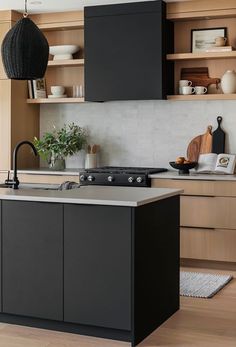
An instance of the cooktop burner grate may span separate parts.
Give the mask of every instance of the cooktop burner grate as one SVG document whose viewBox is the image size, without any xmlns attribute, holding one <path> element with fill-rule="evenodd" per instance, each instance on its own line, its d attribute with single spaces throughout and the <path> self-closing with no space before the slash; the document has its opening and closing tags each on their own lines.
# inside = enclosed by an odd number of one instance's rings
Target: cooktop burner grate
<svg viewBox="0 0 236 347">
<path fill-rule="evenodd" d="M 90 173 L 104 173 L 123 174 L 142 174 L 147 175 L 153 173 L 164 172 L 168 170 L 164 168 L 156 168 L 136 167 L 123 167 L 109 166 L 105 166 L 103 167 L 91 169 L 86 169 L 85 172 Z"/>
</svg>

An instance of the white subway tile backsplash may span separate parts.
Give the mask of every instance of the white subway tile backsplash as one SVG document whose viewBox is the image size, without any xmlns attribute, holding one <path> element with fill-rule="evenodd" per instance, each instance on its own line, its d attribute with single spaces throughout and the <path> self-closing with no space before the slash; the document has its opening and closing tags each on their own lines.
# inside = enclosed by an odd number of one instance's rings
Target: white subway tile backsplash
<svg viewBox="0 0 236 347">
<path fill-rule="evenodd" d="M 101 145 L 100 161 L 101 165 L 160 166 L 168 167 L 168 162 L 181 155 L 185 156 L 188 143 L 194 137 L 205 132 L 207 125 L 212 124 L 215 130 L 217 124 L 216 117 L 220 114 L 223 118 L 222 126 L 227 134 L 226 144 L 227 152 L 236 153 L 236 101 L 190 101 L 186 102 L 162 101 L 155 101 L 130 101 L 76 104 L 50 105 L 41 105 L 40 127 L 41 135 L 47 131 L 51 131 L 53 126 L 60 127 L 65 123 L 74 122 L 88 129 L 91 143 L 97 143 Z"/>
</svg>

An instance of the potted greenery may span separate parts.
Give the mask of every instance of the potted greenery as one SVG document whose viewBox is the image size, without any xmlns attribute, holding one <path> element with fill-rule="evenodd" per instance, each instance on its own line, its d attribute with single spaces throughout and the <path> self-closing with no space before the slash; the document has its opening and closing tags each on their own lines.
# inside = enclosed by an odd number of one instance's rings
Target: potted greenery
<svg viewBox="0 0 236 347">
<path fill-rule="evenodd" d="M 49 168 L 56 170 L 61 170 L 65 169 L 65 158 L 74 154 L 81 150 L 86 143 L 86 134 L 85 130 L 81 127 L 72 123 L 71 124 L 65 125 L 58 131 L 54 128 L 53 132 L 49 132 L 45 133 L 42 139 L 34 138 L 34 144 L 40 156 L 49 163 Z"/>
</svg>

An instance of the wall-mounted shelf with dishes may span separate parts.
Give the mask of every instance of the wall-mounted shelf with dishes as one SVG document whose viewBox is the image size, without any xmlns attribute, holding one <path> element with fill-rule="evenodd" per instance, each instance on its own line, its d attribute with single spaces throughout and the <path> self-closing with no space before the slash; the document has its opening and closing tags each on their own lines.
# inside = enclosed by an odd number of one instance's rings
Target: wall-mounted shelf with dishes
<svg viewBox="0 0 236 347">
<path fill-rule="evenodd" d="M 67 103 L 82 103 L 84 102 L 84 98 L 77 98 L 70 97 L 66 98 L 47 98 L 31 99 L 27 99 L 27 103 L 30 104 L 53 104 L 58 103 L 56 104 Z"/>
<path fill-rule="evenodd" d="M 193 95 L 168 95 L 167 98 L 168 100 L 177 101 L 185 101 L 202 100 L 206 100 L 204 101 L 211 100 L 236 100 L 236 94 L 209 94 L 197 95 L 191 94 Z"/>
<path fill-rule="evenodd" d="M 72 11 L 74 12 L 60 13 L 47 13 L 39 15 L 32 15 L 34 21 L 43 32 L 47 39 L 50 47 L 54 46 L 50 51 L 48 66 L 45 76 L 46 84 L 46 93 L 49 97 L 52 94 L 51 89 L 52 86 L 61 86 L 65 87 L 65 91 L 66 97 L 53 98 L 53 97 L 38 99 L 27 99 L 27 103 L 31 104 L 58 103 L 79 103 L 84 102 L 84 97 L 73 97 L 73 86 L 80 86 L 84 87 L 84 15 L 82 11 Z M 70 50 L 68 52 L 61 50 L 62 48 L 67 46 Z M 79 46 L 79 50 L 75 48 Z M 61 55 L 63 59 L 59 59 Z"/>
<path fill-rule="evenodd" d="M 167 60 L 173 61 L 182 60 L 187 60 L 210 59 L 229 59 L 236 58 L 236 51 L 232 51 L 228 52 L 211 52 L 191 53 L 182 53 L 168 54 L 167 56 Z"/>
<path fill-rule="evenodd" d="M 227 70 L 235 70 L 236 62 L 236 50 L 232 49 L 236 46 L 236 37 L 235 33 L 236 17 L 236 6 L 235 1 L 229 1 L 227 2 L 219 0 L 216 7 L 214 2 L 208 2 L 201 0 L 198 1 L 175 3 L 168 3 L 167 8 L 167 18 L 174 22 L 175 51 L 171 54 L 167 54 L 167 60 L 174 62 L 175 95 L 169 95 L 166 99 L 179 101 L 182 100 L 236 100 L 236 94 L 225 94 L 221 93 L 221 89 L 217 89 L 216 85 L 211 84 L 208 89 L 208 93 L 203 95 L 179 95 L 179 81 L 181 78 L 181 71 L 185 68 L 208 68 L 210 77 L 221 79 Z M 227 51 L 227 47 L 220 52 L 212 51 L 207 52 L 203 51 L 191 53 L 192 49 L 191 44 L 191 31 L 218 29 L 226 29 L 225 31 L 227 39 L 226 45 L 233 50 Z"/>
<path fill-rule="evenodd" d="M 49 60 L 48 63 L 48 67 L 68 67 L 79 66 L 83 67 L 84 65 L 84 59 L 71 59 L 69 60 Z"/>
</svg>

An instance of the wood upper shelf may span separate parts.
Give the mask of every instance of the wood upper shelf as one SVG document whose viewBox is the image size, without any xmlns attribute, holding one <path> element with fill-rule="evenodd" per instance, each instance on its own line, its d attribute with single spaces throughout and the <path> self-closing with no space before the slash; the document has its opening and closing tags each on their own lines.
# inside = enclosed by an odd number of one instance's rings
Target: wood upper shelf
<svg viewBox="0 0 236 347">
<path fill-rule="evenodd" d="M 182 60 L 188 60 L 207 59 L 221 59 L 236 58 L 236 51 L 231 51 L 229 52 L 211 52 L 191 53 L 184 53 L 168 54 L 167 56 L 167 60 L 173 60 L 171 61 Z"/>
<path fill-rule="evenodd" d="M 51 98 L 33 99 L 27 99 L 27 103 L 32 104 L 47 104 L 70 103 L 81 103 L 85 102 L 84 98 L 73 98 L 70 97 L 66 98 Z"/>
<path fill-rule="evenodd" d="M 196 0 L 194 1 L 185 1 L 171 2 L 167 4 L 167 19 L 178 21 L 192 19 L 202 19 L 219 18 L 236 17 L 236 5 L 235 0 L 216 0 L 212 1 L 200 0 Z"/>
<path fill-rule="evenodd" d="M 48 67 L 56 67 L 77 66 L 84 66 L 84 59 L 74 59 L 70 60 L 49 60 L 48 63 Z"/>
<path fill-rule="evenodd" d="M 167 98 L 168 100 L 179 101 L 186 101 L 203 100 L 236 100 L 236 94 L 211 94 L 197 95 L 191 94 L 193 95 L 168 95 Z"/>
</svg>

